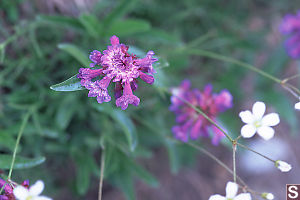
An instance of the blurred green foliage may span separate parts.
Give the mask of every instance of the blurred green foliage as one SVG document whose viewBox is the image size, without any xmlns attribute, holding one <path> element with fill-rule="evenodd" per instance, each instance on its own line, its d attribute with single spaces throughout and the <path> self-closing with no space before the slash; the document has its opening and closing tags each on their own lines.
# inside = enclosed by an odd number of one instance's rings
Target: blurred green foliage
<svg viewBox="0 0 300 200">
<path fill-rule="evenodd" d="M 231 64 L 189 55 L 185 53 L 187 49 L 200 48 L 218 52 L 229 57 L 235 57 L 250 63 L 254 63 L 258 52 L 271 51 L 267 48 L 264 35 L 270 31 L 271 26 L 267 20 L 274 16 L 267 16 L 276 12 L 278 16 L 294 6 L 285 1 L 249 0 L 234 1 L 214 0 L 168 0 L 164 1 L 154 0 L 145 1 L 131 0 L 97 2 L 92 11 L 73 17 L 58 13 L 47 15 L 39 12 L 32 2 L 24 0 L 8 1 L 0 1 L 0 7 L 3 16 L 0 20 L 0 50 L 1 54 L 0 75 L 0 149 L 0 168 L 7 169 L 6 163 L 12 153 L 15 141 L 24 113 L 31 108 L 35 108 L 25 129 L 18 155 L 33 158 L 30 162 L 40 162 L 44 155 L 47 159 L 41 166 L 26 170 L 14 171 L 13 178 L 19 181 L 23 179 L 44 179 L 52 194 L 59 194 L 62 188 L 70 187 L 75 199 L 82 199 L 89 189 L 97 188 L 97 181 L 99 174 L 101 146 L 106 149 L 106 162 L 105 179 L 122 190 L 128 199 L 135 199 L 134 190 L 134 176 L 153 186 L 159 186 L 157 179 L 141 166 L 137 160 L 151 157 L 153 149 L 163 146 L 167 151 L 172 172 L 176 173 L 181 166 L 193 163 L 195 151 L 189 147 L 176 145 L 165 136 L 171 136 L 170 130 L 174 122 L 174 116 L 168 111 L 169 97 L 160 90 L 178 85 L 182 80 L 188 78 L 192 80 L 193 86 L 202 89 L 207 82 L 213 83 L 216 92 L 226 87 L 233 94 L 235 109 L 224 113 L 221 117 L 224 126 L 231 134 L 238 135 L 241 123 L 236 116 L 243 101 L 263 100 L 274 107 L 281 115 L 283 120 L 290 123 L 292 130 L 297 130 L 297 123 L 292 104 L 283 92 L 272 82 L 256 75 L 249 88 L 253 88 L 253 94 L 249 94 L 244 91 L 244 79 L 250 72 Z M 109 37 L 114 34 L 120 37 L 121 42 L 129 45 L 134 52 L 152 50 L 161 58 L 154 88 L 142 83 L 137 92 L 142 101 L 138 108 L 131 106 L 125 112 L 115 108 L 113 103 L 98 104 L 94 98 L 87 98 L 87 90 L 65 93 L 49 90 L 50 86 L 63 81 L 77 73 L 80 67 L 85 67 L 89 64 L 88 55 L 94 49 L 103 50 L 109 42 Z M 281 46 L 268 53 L 268 61 L 260 68 L 282 78 L 288 58 Z M 248 23 L 256 15 L 253 11 L 266 12 L 267 25 L 258 31 L 249 32 Z M 21 5 L 32 5 L 35 12 L 27 16 L 20 13 Z M 61 169 L 63 174 L 57 173 Z"/>
</svg>

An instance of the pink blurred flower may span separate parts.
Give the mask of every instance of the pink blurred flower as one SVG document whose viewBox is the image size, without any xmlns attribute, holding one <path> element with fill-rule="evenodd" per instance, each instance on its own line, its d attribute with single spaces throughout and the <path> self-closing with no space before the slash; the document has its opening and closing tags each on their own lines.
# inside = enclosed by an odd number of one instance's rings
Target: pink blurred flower
<svg viewBox="0 0 300 200">
<path fill-rule="evenodd" d="M 214 134 L 212 141 L 213 144 L 217 145 L 222 137 L 224 137 L 223 133 L 200 114 L 188 105 L 181 100 L 182 99 L 188 102 L 194 106 L 199 108 L 208 116 L 215 121 L 219 113 L 224 111 L 232 107 L 232 96 L 228 90 L 223 90 L 218 94 L 212 92 L 212 85 L 206 85 L 203 92 L 202 92 L 197 89 L 190 89 L 190 83 L 188 80 L 184 80 L 181 85 L 177 88 L 172 89 L 171 103 L 170 110 L 175 113 L 177 125 L 172 128 L 172 132 L 176 138 L 186 143 L 190 139 L 194 140 L 202 136 L 207 136 L 210 128 Z"/>
</svg>

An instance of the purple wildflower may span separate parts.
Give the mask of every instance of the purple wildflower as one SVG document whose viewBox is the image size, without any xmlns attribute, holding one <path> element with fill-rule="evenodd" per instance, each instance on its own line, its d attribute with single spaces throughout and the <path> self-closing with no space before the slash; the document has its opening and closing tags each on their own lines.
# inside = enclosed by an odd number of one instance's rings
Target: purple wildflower
<svg viewBox="0 0 300 200">
<path fill-rule="evenodd" d="M 222 137 L 224 137 L 223 133 L 195 110 L 181 100 L 182 99 L 199 108 L 208 116 L 215 121 L 218 114 L 232 107 L 232 96 L 228 90 L 223 90 L 218 94 L 212 93 L 212 85 L 206 85 L 203 92 L 196 89 L 191 90 L 190 86 L 190 82 L 188 80 L 184 80 L 178 88 L 173 88 L 172 90 L 171 103 L 170 110 L 175 113 L 177 125 L 172 128 L 172 131 L 175 137 L 176 138 L 184 142 L 188 142 L 189 139 L 195 140 L 201 136 L 208 136 L 208 130 L 211 129 L 214 134 L 212 141 L 213 145 L 217 145 Z"/>
<path fill-rule="evenodd" d="M 280 30 L 282 34 L 288 35 L 292 35 L 291 36 L 290 38 L 286 40 L 285 44 L 288 54 L 293 58 L 300 58 L 300 11 L 297 11 L 299 12 L 295 15 L 293 15 L 289 14 L 284 17 L 280 26 Z"/>
<path fill-rule="evenodd" d="M 0 196 L 0 200 L 15 200 L 15 198 L 13 194 L 13 189 L 11 185 L 7 183 L 6 182 L 5 180 L 1 179 L 0 180 L 0 187 L 1 189 L 4 185 L 4 191 L 3 189 L 4 193 L 1 195 Z"/>
<path fill-rule="evenodd" d="M 111 45 L 107 47 L 107 49 L 102 52 L 95 50 L 90 54 L 90 59 L 93 63 L 90 64 L 90 68 L 80 68 L 79 73 L 77 77 L 81 79 L 81 85 L 90 91 L 89 92 L 88 96 L 97 98 L 98 103 L 109 102 L 111 99 L 107 89 L 111 82 L 115 82 L 115 86 L 114 90 L 117 107 L 121 107 L 124 110 L 131 104 L 138 106 L 140 102 L 139 98 L 132 94 L 137 88 L 137 78 L 142 78 L 140 79 L 149 84 L 153 84 L 154 80 L 153 74 L 156 73 L 152 65 L 158 59 L 153 58 L 154 52 L 149 50 L 145 58 L 139 58 L 134 55 L 130 55 L 128 52 L 129 47 L 119 43 L 119 38 L 115 36 L 110 37 Z M 98 76 L 102 80 L 92 80 Z M 99 67 L 99 70 L 94 68 Z"/>
</svg>

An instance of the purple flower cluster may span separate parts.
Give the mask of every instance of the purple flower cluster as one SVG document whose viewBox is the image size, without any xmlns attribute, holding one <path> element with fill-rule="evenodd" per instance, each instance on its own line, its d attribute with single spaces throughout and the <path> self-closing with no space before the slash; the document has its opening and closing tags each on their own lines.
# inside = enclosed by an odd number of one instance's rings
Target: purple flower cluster
<svg viewBox="0 0 300 200">
<path fill-rule="evenodd" d="M 200 109 L 210 118 L 215 121 L 218 114 L 232 107 L 232 96 L 228 90 L 223 90 L 218 94 L 212 93 L 212 85 L 206 85 L 203 92 L 202 92 L 197 89 L 191 89 L 190 86 L 191 86 L 190 81 L 184 80 L 181 85 L 177 88 L 172 89 L 171 103 L 170 110 L 175 113 L 177 125 L 172 128 L 172 131 L 175 137 L 176 138 L 186 143 L 190 139 L 194 140 L 202 136 L 209 136 L 209 128 L 213 131 L 214 135 L 212 139 L 212 144 L 217 145 L 222 137 L 224 137 L 223 133 L 200 114 L 184 102 L 183 103 L 182 99 L 188 102 L 194 106 Z"/>
<path fill-rule="evenodd" d="M 153 84 L 154 80 L 153 74 L 156 73 L 152 65 L 158 59 L 153 58 L 154 52 L 149 50 L 145 58 L 139 58 L 134 55 L 130 55 L 128 52 L 129 47 L 119 43 L 119 38 L 115 36 L 110 37 L 111 42 L 111 46 L 108 46 L 107 49 L 102 52 L 95 50 L 90 54 L 90 59 L 93 63 L 90 64 L 90 68 L 80 68 L 79 73 L 77 77 L 81 79 L 81 85 L 89 90 L 88 96 L 97 98 L 98 103 L 109 102 L 111 99 L 107 89 L 111 81 L 115 83 L 114 93 L 117 107 L 121 107 L 123 110 L 127 109 L 128 105 L 131 104 L 138 106 L 141 100 L 132 93 L 138 88 L 137 79 L 138 78 L 149 84 Z M 97 77 L 101 77 L 101 80 L 92 80 Z"/>
<path fill-rule="evenodd" d="M 4 185 L 3 193 L 4 194 L 0 195 L 0 200 L 16 200 L 16 199 L 13 193 L 13 189 L 15 186 L 15 185 L 11 183 L 12 184 L 6 183 L 6 181 L 0 178 L 0 187 L 1 189 Z M 29 182 L 30 181 L 27 180 L 23 181 L 22 186 L 23 186 L 27 188 L 29 187 Z"/>
<path fill-rule="evenodd" d="M 297 11 L 299 12 L 295 15 L 293 15 L 289 14 L 284 17 L 280 26 L 280 30 L 282 34 L 289 35 L 290 35 L 290 38 L 286 40 L 285 44 L 288 54 L 293 58 L 300 58 L 300 11 Z"/>
</svg>

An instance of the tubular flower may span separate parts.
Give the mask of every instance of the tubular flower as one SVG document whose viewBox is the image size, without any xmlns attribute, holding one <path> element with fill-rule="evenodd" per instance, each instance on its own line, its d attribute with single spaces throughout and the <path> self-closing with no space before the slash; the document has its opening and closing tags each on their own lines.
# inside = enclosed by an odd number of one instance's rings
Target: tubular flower
<svg viewBox="0 0 300 200">
<path fill-rule="evenodd" d="M 107 49 L 102 52 L 95 50 L 91 53 L 89 58 L 92 62 L 89 68 L 80 68 L 77 77 L 81 79 L 81 85 L 90 91 L 89 92 L 88 96 L 97 98 L 98 103 L 108 102 L 112 99 L 108 92 L 108 87 L 111 82 L 115 82 L 115 88 L 114 90 L 117 107 L 121 107 L 124 111 L 130 103 L 138 107 L 140 99 L 132 93 L 137 89 L 137 77 L 149 84 L 153 84 L 154 80 L 153 74 L 156 73 L 152 65 L 158 59 L 153 58 L 154 52 L 149 50 L 145 58 L 139 58 L 134 55 L 130 55 L 128 52 L 129 47 L 119 43 L 119 38 L 115 36 L 110 37 L 111 45 L 107 47 Z M 95 80 L 93 79 L 100 76 L 100 80 Z"/>
<path fill-rule="evenodd" d="M 15 183 L 9 182 L 11 183 L 9 183 L 2 179 L 0 179 L 0 187 L 1 189 L 4 185 L 4 190 L 3 188 L 4 193 L 1 195 L 0 196 L 0 200 L 16 200 L 15 195 L 14 196 L 13 191 L 14 187 L 16 187 Z M 22 186 L 23 187 L 28 188 L 29 186 L 29 182 L 30 181 L 26 180 L 21 184 Z"/>
<path fill-rule="evenodd" d="M 280 26 L 280 30 L 282 34 L 288 35 L 292 36 L 290 38 L 286 40 L 285 44 L 288 54 L 293 58 L 300 58 L 300 11 L 297 11 L 299 12 L 295 15 L 293 15 L 289 14 L 284 17 Z"/>
<path fill-rule="evenodd" d="M 200 109 L 213 120 L 215 121 L 218 114 L 232 107 L 232 97 L 228 90 L 223 90 L 218 94 L 212 93 L 212 85 L 206 85 L 203 92 L 201 92 L 197 89 L 190 90 L 190 83 L 188 80 L 184 80 L 180 86 L 171 90 L 172 93 L 170 110 L 175 113 L 177 125 L 172 128 L 172 131 L 175 137 L 176 138 L 186 143 L 190 139 L 194 140 L 202 136 L 208 136 L 208 130 L 211 128 L 214 134 L 212 141 L 213 145 L 217 145 L 222 137 L 224 137 L 223 133 L 200 114 L 184 102 L 185 101 Z"/>
</svg>

